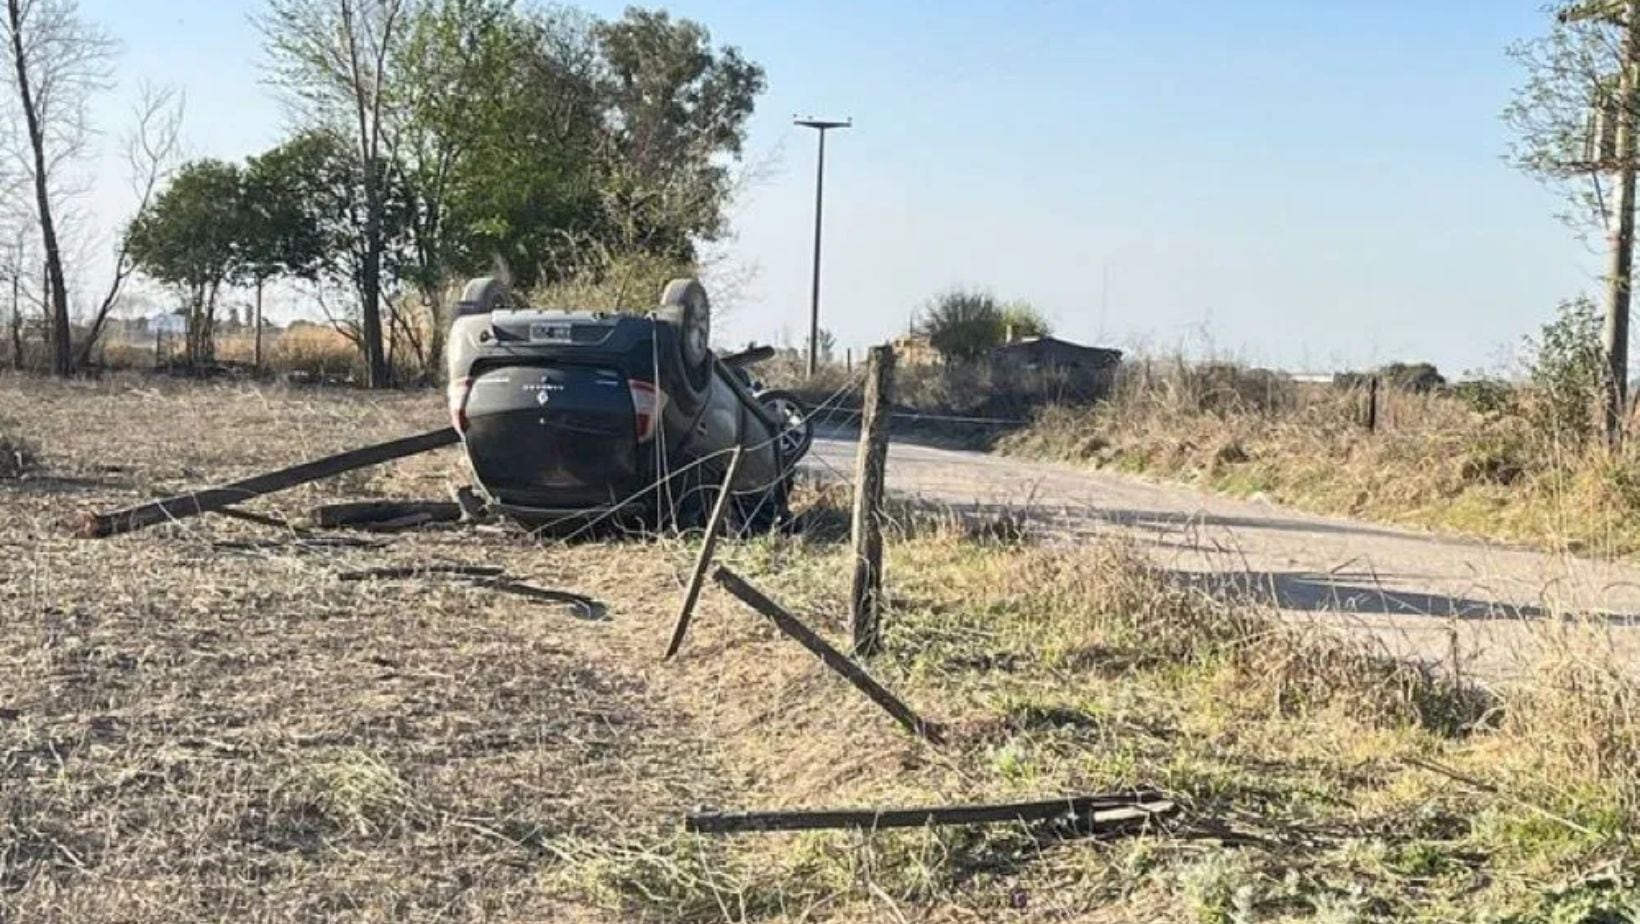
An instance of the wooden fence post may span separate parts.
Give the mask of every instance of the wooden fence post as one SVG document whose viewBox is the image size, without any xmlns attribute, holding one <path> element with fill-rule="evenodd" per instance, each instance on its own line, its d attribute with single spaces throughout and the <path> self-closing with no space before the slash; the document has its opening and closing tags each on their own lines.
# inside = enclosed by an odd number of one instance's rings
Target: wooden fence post
<svg viewBox="0 0 1640 924">
<path fill-rule="evenodd" d="M 1370 433 L 1375 433 L 1377 429 L 1379 392 L 1379 377 L 1375 375 L 1369 379 L 1367 418 L 1367 428 Z"/>
<path fill-rule="evenodd" d="M 882 502 L 889 435 L 888 430 L 895 358 L 891 347 L 883 345 L 868 350 L 859 445 L 857 459 L 852 527 L 854 566 L 850 600 L 854 653 L 858 656 L 872 655 L 880 649 L 881 639 L 879 616 L 882 585 Z"/>
</svg>

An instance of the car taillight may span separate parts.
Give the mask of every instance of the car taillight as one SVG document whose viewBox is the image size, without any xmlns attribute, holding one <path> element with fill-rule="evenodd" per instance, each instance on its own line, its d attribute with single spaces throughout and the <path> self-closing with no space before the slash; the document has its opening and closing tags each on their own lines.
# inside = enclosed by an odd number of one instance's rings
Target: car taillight
<svg viewBox="0 0 1640 924">
<path fill-rule="evenodd" d="M 657 429 L 663 398 L 662 393 L 651 383 L 633 379 L 628 382 L 635 415 L 637 440 L 642 443 L 653 438 Z"/>
<path fill-rule="evenodd" d="M 464 434 L 468 428 L 469 422 L 466 413 L 466 406 L 473 384 L 473 378 L 465 377 L 451 382 L 447 389 L 447 395 L 452 424 L 457 431 Z"/>
</svg>

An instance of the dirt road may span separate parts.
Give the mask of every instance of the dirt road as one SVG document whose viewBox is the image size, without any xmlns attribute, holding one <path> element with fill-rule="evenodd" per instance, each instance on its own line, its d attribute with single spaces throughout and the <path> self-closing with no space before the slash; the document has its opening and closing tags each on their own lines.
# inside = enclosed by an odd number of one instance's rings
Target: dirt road
<svg viewBox="0 0 1640 924">
<path fill-rule="evenodd" d="M 969 513 L 1015 513 L 1046 532 L 1071 538 L 1113 533 L 1133 537 L 1184 584 L 1220 594 L 1250 594 L 1277 605 L 1289 618 L 1339 626 L 1370 635 L 1395 654 L 1451 664 L 1456 649 L 1460 670 L 1499 679 L 1517 674 L 1549 644 L 1611 646 L 1622 659 L 1640 666 L 1640 568 L 1304 513 L 1260 501 L 1234 499 L 1116 474 L 899 442 L 890 448 L 889 489 Z M 808 465 L 817 471 L 852 476 L 855 444 L 849 437 L 817 439 Z M 1569 613 L 1594 614 L 1573 627 L 1557 617 Z"/>
</svg>

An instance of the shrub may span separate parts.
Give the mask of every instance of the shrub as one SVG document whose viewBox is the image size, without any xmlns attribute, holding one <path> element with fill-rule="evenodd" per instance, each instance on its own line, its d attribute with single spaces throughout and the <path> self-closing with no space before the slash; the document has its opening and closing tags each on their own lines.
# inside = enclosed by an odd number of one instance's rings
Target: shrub
<svg viewBox="0 0 1640 924">
<path fill-rule="evenodd" d="M 992 295 L 983 292 L 955 290 L 938 297 L 926 310 L 918 324 L 919 329 L 929 340 L 931 345 L 948 361 L 970 361 L 978 359 L 1003 341 L 1005 333 L 1004 312 Z"/>
<path fill-rule="evenodd" d="M 1562 442 L 1577 445 L 1585 444 L 1596 432 L 1595 412 L 1605 381 L 1604 353 L 1601 344 L 1601 321 L 1596 308 L 1586 297 L 1560 303 L 1555 319 L 1542 327 L 1539 336 L 1527 338 L 1528 370 L 1534 393 L 1526 411 L 1534 426 Z"/>
<path fill-rule="evenodd" d="M 1394 362 L 1379 367 L 1375 373 L 1392 387 L 1400 390 L 1422 393 L 1430 392 L 1446 384 L 1446 380 L 1438 371 L 1436 365 L 1426 362 L 1412 363 Z"/>
<path fill-rule="evenodd" d="M 33 444 L 15 433 L 15 425 L 0 417 L 0 480 L 16 479 L 36 468 L 38 463 L 37 453 Z"/>
<path fill-rule="evenodd" d="M 1504 380 L 1488 377 L 1478 377 L 1457 383 L 1452 389 L 1452 395 L 1475 412 L 1490 416 L 1499 416 L 1516 411 L 1515 388 Z"/>
<path fill-rule="evenodd" d="M 1375 377 L 1386 387 L 1408 392 L 1423 393 L 1433 392 L 1447 383 L 1434 364 L 1423 362 L 1415 363 L 1393 362 L 1378 367 L 1368 372 L 1342 372 L 1334 375 L 1333 384 L 1337 387 L 1347 389 L 1366 388 Z"/>
</svg>

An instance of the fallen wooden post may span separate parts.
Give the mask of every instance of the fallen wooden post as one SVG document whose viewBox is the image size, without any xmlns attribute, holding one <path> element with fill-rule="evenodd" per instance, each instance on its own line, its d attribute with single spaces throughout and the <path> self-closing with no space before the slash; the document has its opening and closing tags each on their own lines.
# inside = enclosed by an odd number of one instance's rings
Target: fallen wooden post
<svg viewBox="0 0 1640 924">
<path fill-rule="evenodd" d="M 1043 822 L 1061 820 L 1098 829 L 1102 826 L 1123 825 L 1169 814 L 1177 807 L 1160 792 L 1146 790 L 1119 794 L 1080 796 L 1021 803 L 962 805 L 901 809 L 787 810 L 735 813 L 696 813 L 686 816 L 685 827 L 689 832 L 713 834 L 850 828 L 867 830 L 929 826 Z"/>
<path fill-rule="evenodd" d="M 437 575 L 478 578 L 501 578 L 505 573 L 503 568 L 495 566 L 482 566 L 435 563 L 431 564 L 400 566 L 386 566 L 339 573 L 336 579 L 346 582 L 370 580 L 392 580 Z"/>
<path fill-rule="evenodd" d="M 578 593 L 534 586 L 505 577 L 475 579 L 475 586 L 494 590 L 548 603 L 568 605 L 578 609 L 584 619 L 591 620 L 604 619 L 605 607 L 593 598 Z"/>
<path fill-rule="evenodd" d="M 460 438 L 453 428 L 446 428 L 337 454 L 224 485 L 146 503 L 106 513 L 87 513 L 78 534 L 85 538 L 103 538 L 213 511 L 245 500 L 358 469 L 422 453 L 458 442 Z"/>
<path fill-rule="evenodd" d="M 748 606 L 771 620 L 780 630 L 819 657 L 825 665 L 842 676 L 915 735 L 935 744 L 943 743 L 943 734 L 939 726 L 925 721 L 900 700 L 878 683 L 848 657 L 737 575 L 720 565 L 713 572 L 713 580 Z"/>
<path fill-rule="evenodd" d="M 291 523 L 281 518 L 277 517 L 239 509 L 231 506 L 225 506 L 212 511 L 220 515 L 259 525 L 282 529 L 296 529 Z"/>
<path fill-rule="evenodd" d="M 717 537 L 732 498 L 731 486 L 738 472 L 742 456 L 742 447 L 737 444 L 733 450 L 722 485 L 706 527 L 704 539 L 681 606 L 669 644 L 663 655 L 663 661 L 672 658 L 678 651 L 686 633 L 705 577 L 705 573 L 714 553 Z"/>
<path fill-rule="evenodd" d="M 364 527 L 387 527 L 413 519 L 418 523 L 455 522 L 461 520 L 462 510 L 458 503 L 451 501 L 389 501 L 379 500 L 330 504 L 313 508 L 309 515 L 312 525 L 319 528 Z"/>
<path fill-rule="evenodd" d="M 511 594 L 543 602 L 576 607 L 585 619 L 602 619 L 606 610 L 601 603 L 585 595 L 573 592 L 539 587 L 519 581 L 507 575 L 504 569 L 496 566 L 443 563 L 429 563 L 416 565 L 380 567 L 337 573 L 338 581 L 353 582 L 372 580 L 395 580 L 432 577 L 444 577 L 471 582 L 473 586 Z"/>
</svg>

